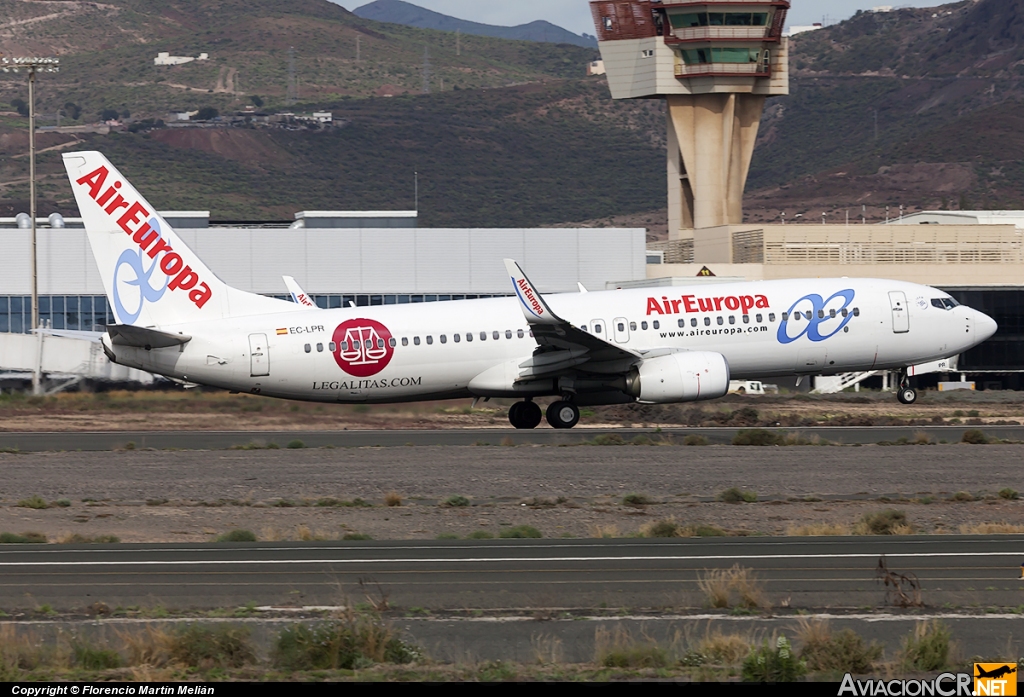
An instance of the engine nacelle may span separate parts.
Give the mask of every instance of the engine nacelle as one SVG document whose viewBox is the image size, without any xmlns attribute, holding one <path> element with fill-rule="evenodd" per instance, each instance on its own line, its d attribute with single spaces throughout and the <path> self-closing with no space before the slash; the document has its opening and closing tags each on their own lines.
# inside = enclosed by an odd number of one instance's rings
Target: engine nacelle
<svg viewBox="0 0 1024 697">
<path fill-rule="evenodd" d="M 728 393 L 730 374 L 728 363 L 723 355 L 711 352 L 679 352 L 644 360 L 637 366 L 627 380 L 627 392 L 642 403 L 674 403 L 700 401 L 720 398 Z"/>
</svg>

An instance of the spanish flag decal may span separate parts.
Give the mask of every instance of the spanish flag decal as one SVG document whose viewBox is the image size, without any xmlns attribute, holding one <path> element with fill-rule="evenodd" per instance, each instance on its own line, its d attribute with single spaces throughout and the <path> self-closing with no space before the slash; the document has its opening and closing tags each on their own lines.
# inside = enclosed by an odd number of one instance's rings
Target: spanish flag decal
<svg viewBox="0 0 1024 697">
<path fill-rule="evenodd" d="M 288 329 L 286 328 L 280 328 L 276 330 L 276 334 L 279 335 L 287 335 L 288 333 Z"/>
</svg>

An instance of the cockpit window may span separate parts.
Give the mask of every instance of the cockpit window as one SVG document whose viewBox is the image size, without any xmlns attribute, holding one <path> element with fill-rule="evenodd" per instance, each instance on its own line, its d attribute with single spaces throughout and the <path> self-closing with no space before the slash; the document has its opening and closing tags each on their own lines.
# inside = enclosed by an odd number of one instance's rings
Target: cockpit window
<svg viewBox="0 0 1024 697">
<path fill-rule="evenodd" d="M 948 298 L 935 298 L 931 300 L 932 307 L 933 306 L 940 309 L 951 310 L 959 306 L 958 302 L 952 298 L 946 297 Z"/>
</svg>

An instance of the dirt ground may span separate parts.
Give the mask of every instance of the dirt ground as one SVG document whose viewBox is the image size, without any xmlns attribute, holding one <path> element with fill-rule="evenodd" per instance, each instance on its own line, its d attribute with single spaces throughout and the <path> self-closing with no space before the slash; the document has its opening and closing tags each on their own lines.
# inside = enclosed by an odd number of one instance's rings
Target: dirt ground
<svg viewBox="0 0 1024 697">
<path fill-rule="evenodd" d="M 638 534 L 645 525 L 670 518 L 682 526 L 708 526 L 733 535 L 784 535 L 828 531 L 850 534 L 864 515 L 894 509 L 906 515 L 907 532 L 934 534 L 970 532 L 1024 532 L 1024 502 L 998 496 L 1001 489 L 1024 489 L 1020 465 L 1024 445 L 933 445 L 892 447 L 582 446 L 568 447 L 522 446 L 411 447 L 260 451 L 133 451 L 109 453 L 0 454 L 0 533 L 42 533 L 51 543 L 114 536 L 124 542 L 205 542 L 233 529 L 251 530 L 262 540 L 341 539 L 346 535 L 367 535 L 374 539 L 427 539 L 485 531 L 495 536 L 513 526 L 532 525 L 546 537 L 618 537 Z M 716 500 L 724 490 L 734 487 L 757 493 L 758 502 L 731 504 Z M 465 497 L 467 505 L 444 505 L 454 495 Z"/>
<path fill-rule="evenodd" d="M 485 428 L 508 426 L 507 409 L 511 401 L 497 400 L 472 406 L 470 400 L 400 405 L 347 405 L 294 402 L 214 391 L 180 390 L 60 394 L 50 397 L 27 397 L 16 394 L 0 394 L 0 431 L 236 430 L 240 431 Z M 644 406 L 633 405 L 584 409 L 581 423 L 589 427 L 678 426 L 882 426 L 944 424 L 1024 424 L 1024 393 L 1004 391 L 939 393 L 923 390 L 917 404 L 907 406 L 899 404 L 891 393 L 867 391 L 824 396 L 797 394 L 771 396 L 735 395 L 699 405 Z"/>
</svg>

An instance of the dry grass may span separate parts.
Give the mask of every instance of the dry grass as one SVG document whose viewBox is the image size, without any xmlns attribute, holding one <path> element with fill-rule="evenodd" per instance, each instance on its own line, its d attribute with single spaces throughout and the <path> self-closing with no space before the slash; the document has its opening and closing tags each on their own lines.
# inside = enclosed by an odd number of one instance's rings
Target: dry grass
<svg viewBox="0 0 1024 697">
<path fill-rule="evenodd" d="M 712 633 L 709 625 L 704 637 L 696 643 L 696 650 L 714 664 L 723 665 L 738 665 L 749 653 L 754 643 L 752 637 L 735 634 L 723 634 L 719 628 Z"/>
<path fill-rule="evenodd" d="M 876 662 L 881 659 L 884 648 L 875 643 L 867 644 L 862 637 L 849 628 L 833 634 L 827 621 L 801 618 L 795 633 L 801 646 L 800 655 L 810 670 L 843 673 L 865 674 L 874 670 Z"/>
<path fill-rule="evenodd" d="M 731 607 L 734 594 L 738 599 L 736 605 L 749 609 L 770 609 L 771 605 L 767 598 L 763 583 L 751 569 L 736 564 L 729 569 L 717 569 L 707 570 L 698 575 L 698 586 L 703 593 L 709 605 L 713 608 L 725 609 Z"/>
<path fill-rule="evenodd" d="M 645 634 L 641 639 L 635 639 L 629 630 L 619 625 L 612 632 L 602 626 L 597 629 L 595 635 L 595 662 L 599 665 L 611 668 L 665 668 L 669 663 L 669 652 Z"/>
<path fill-rule="evenodd" d="M 848 536 L 852 534 L 852 530 L 849 525 L 838 523 L 814 523 L 800 526 L 791 526 L 787 528 L 786 534 L 789 536 Z"/>
<path fill-rule="evenodd" d="M 620 532 L 617 526 L 613 525 L 607 525 L 595 524 L 590 527 L 590 533 L 591 537 L 601 539 L 611 539 L 620 537 Z"/>
<path fill-rule="evenodd" d="M 385 495 L 385 502 L 386 506 L 391 507 L 398 507 L 402 505 L 403 499 L 402 495 L 393 491 L 389 492 Z"/>
<path fill-rule="evenodd" d="M 536 663 L 540 665 L 556 665 L 564 662 L 564 657 L 563 642 L 559 637 L 544 634 L 540 635 L 533 635 L 531 638 L 531 646 L 533 650 Z"/>
<path fill-rule="evenodd" d="M 124 630 L 115 628 L 114 632 L 122 645 L 122 649 L 127 658 L 127 663 L 144 671 L 150 671 L 167 667 L 173 665 L 174 636 L 165 626 L 155 625 L 146 625 L 142 630 Z"/>
<path fill-rule="evenodd" d="M 1005 523 L 973 523 L 960 525 L 960 533 L 967 535 L 1011 534 L 1024 534 L 1024 525 Z"/>
<path fill-rule="evenodd" d="M 917 445 L 930 445 L 934 443 L 928 434 L 920 431 L 919 431 L 914 434 L 912 444 Z"/>
</svg>

